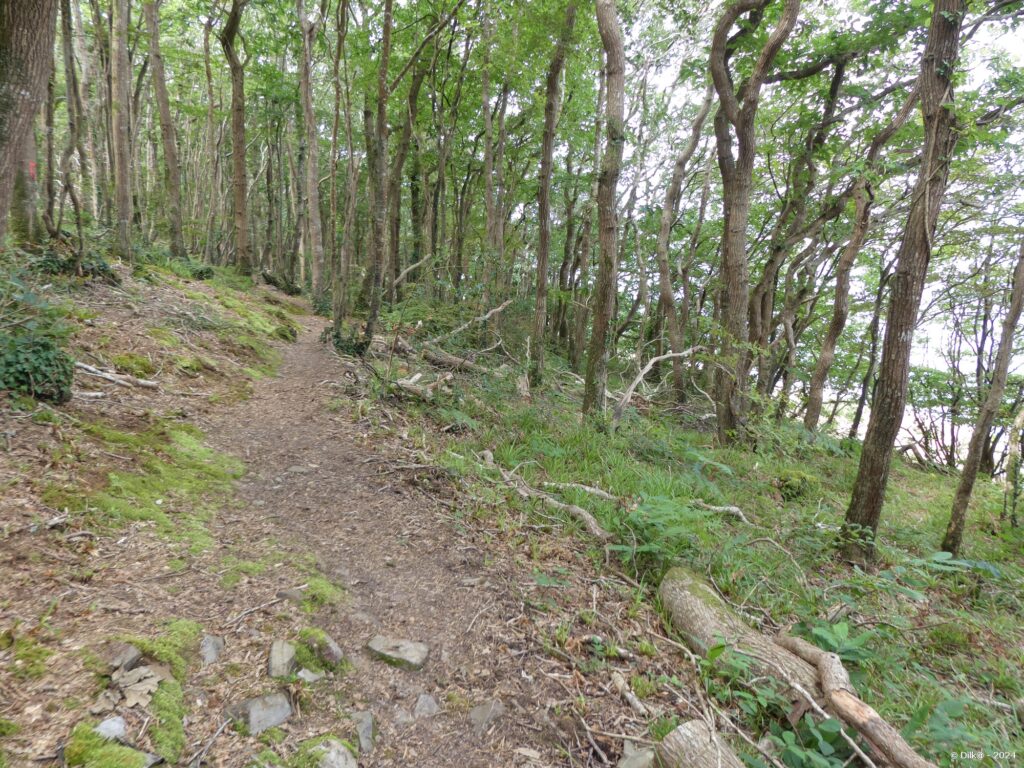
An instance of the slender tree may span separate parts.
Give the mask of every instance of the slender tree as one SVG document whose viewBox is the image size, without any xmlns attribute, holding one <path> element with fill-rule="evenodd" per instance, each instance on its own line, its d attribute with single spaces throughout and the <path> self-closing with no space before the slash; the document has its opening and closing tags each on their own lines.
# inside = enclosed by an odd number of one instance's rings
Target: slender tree
<svg viewBox="0 0 1024 768">
<path fill-rule="evenodd" d="M 319 134 L 313 102 L 312 75 L 313 46 L 316 38 L 319 21 L 317 13 L 307 14 L 303 0 L 295 0 L 302 36 L 302 43 L 300 67 L 300 82 L 304 135 L 306 149 L 305 178 L 307 215 L 311 261 L 312 290 L 314 301 L 318 301 L 324 293 L 323 276 L 325 266 L 323 229 L 321 224 L 319 182 Z"/>
<path fill-rule="evenodd" d="M 1001 335 L 987 394 L 981 406 L 974 428 L 954 499 L 950 518 L 941 547 L 943 551 L 957 555 L 962 545 L 967 510 L 984 452 L 985 445 L 994 421 L 1002 403 L 1015 340 L 1015 334 L 1024 304 L 1024 242 L 1020 247 L 1013 278 L 1008 307 L 1003 321 Z"/>
<path fill-rule="evenodd" d="M 568 0 L 561 32 L 546 74 L 544 120 L 538 190 L 538 249 L 537 256 L 535 306 L 531 352 L 532 357 L 529 376 L 531 386 L 537 386 L 541 383 L 543 375 L 547 305 L 548 266 L 551 240 L 551 220 L 550 199 L 553 156 L 560 98 L 560 81 L 569 43 L 575 23 L 576 7 L 574 0 Z"/>
<path fill-rule="evenodd" d="M 218 36 L 230 68 L 231 82 L 232 187 L 234 244 L 234 264 L 240 272 L 247 275 L 252 272 L 252 261 L 248 230 L 246 149 L 245 64 L 238 54 L 237 45 L 242 14 L 249 0 L 233 0 L 225 23 Z"/>
<path fill-rule="evenodd" d="M 902 423 L 906 401 L 912 342 L 931 255 L 936 225 L 946 189 L 950 161 L 957 139 L 953 101 L 953 81 L 960 48 L 960 31 L 966 8 L 965 0 L 935 0 L 918 82 L 925 135 L 920 167 L 891 283 L 892 287 L 878 380 L 851 500 L 840 537 L 843 553 L 848 559 L 861 560 L 873 558 L 875 540 L 885 494 L 895 440 Z"/>
<path fill-rule="evenodd" d="M 618 224 L 616 212 L 616 190 L 621 168 L 625 139 L 624 108 L 625 54 L 622 33 L 614 0 L 596 0 L 598 26 L 606 58 L 605 73 L 606 84 L 605 107 L 606 138 L 597 191 L 599 260 L 593 303 L 591 334 L 587 349 L 584 395 L 582 409 L 584 415 L 602 412 L 605 406 L 608 356 L 608 332 L 615 303 L 617 276 L 617 246 Z"/>
<path fill-rule="evenodd" d="M 153 91 L 158 110 L 164 160 L 165 178 L 167 186 L 168 206 L 167 216 L 170 225 L 171 241 L 170 246 L 173 257 L 186 258 L 186 250 L 184 245 L 181 194 L 181 176 L 178 156 L 176 132 L 171 112 L 162 54 L 160 49 L 159 8 L 156 0 L 145 0 L 143 7 L 149 36 Z"/>
</svg>

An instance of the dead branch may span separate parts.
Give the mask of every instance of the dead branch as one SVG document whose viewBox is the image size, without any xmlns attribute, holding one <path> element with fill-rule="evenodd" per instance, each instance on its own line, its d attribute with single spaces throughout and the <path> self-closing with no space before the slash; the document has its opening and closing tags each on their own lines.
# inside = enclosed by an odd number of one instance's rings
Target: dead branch
<svg viewBox="0 0 1024 768">
<path fill-rule="evenodd" d="M 743 764 L 725 741 L 706 723 L 700 720 L 691 720 L 677 727 L 658 745 L 656 751 L 659 765 L 669 768 L 743 768 Z"/>
<path fill-rule="evenodd" d="M 739 507 L 730 505 L 718 506 L 709 504 L 701 500 L 694 500 L 693 505 L 697 507 L 708 511 L 730 515 L 737 518 L 747 525 L 751 524 Z"/>
<path fill-rule="evenodd" d="M 697 351 L 701 347 L 694 347 L 685 351 L 668 353 L 651 358 L 625 391 L 618 403 L 614 407 L 612 420 L 613 424 L 618 422 L 621 418 L 625 408 L 628 404 L 637 387 L 655 365 L 664 360 L 688 356 Z"/>
<path fill-rule="evenodd" d="M 935 764 L 919 756 L 907 743 L 896 729 L 886 721 L 872 708 L 859 698 L 838 655 L 826 652 L 808 642 L 794 636 L 782 636 L 775 641 L 817 668 L 821 685 L 827 702 L 841 718 L 852 726 L 870 742 L 876 752 L 884 756 L 892 764 L 901 768 L 936 768 Z"/>
<path fill-rule="evenodd" d="M 495 315 L 499 313 L 512 303 L 512 299 L 508 299 L 500 305 L 490 310 L 486 313 L 465 323 L 450 331 L 430 339 L 426 343 L 430 345 L 435 345 L 441 341 L 447 339 L 460 333 L 475 324 L 481 323 L 485 322 Z"/>
<path fill-rule="evenodd" d="M 596 487 L 578 483 L 565 483 L 545 482 L 541 484 L 546 488 L 551 488 L 559 490 L 569 489 L 578 490 L 588 493 L 604 500 L 615 502 L 620 502 L 619 498 L 601 489 Z"/>
<path fill-rule="evenodd" d="M 126 388 L 137 387 L 155 389 L 159 388 L 159 384 L 151 380 L 142 379 L 126 374 L 120 374 L 113 372 L 104 371 L 92 366 L 76 360 L 75 365 L 76 369 L 80 370 L 89 375 L 97 377 Z"/>
<path fill-rule="evenodd" d="M 560 511 L 581 522 L 590 534 L 602 541 L 607 541 L 611 539 L 611 535 L 603 529 L 591 513 L 578 506 L 562 502 L 543 492 L 528 485 L 521 477 L 510 472 L 495 463 L 489 451 L 485 451 L 482 455 L 487 466 L 497 469 L 506 483 L 523 499 L 536 499 L 541 501 L 550 508 Z"/>
<path fill-rule="evenodd" d="M 650 717 L 652 713 L 648 707 L 640 700 L 632 690 L 622 674 L 616 671 L 612 673 L 611 677 L 612 683 L 619 694 L 639 716 Z"/>
</svg>

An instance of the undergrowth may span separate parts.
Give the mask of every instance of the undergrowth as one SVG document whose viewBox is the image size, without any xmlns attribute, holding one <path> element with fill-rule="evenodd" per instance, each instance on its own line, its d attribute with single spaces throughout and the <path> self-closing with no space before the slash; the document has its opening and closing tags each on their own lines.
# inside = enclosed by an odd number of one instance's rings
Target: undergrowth
<svg viewBox="0 0 1024 768">
<path fill-rule="evenodd" d="M 617 428 L 578 417 L 582 386 L 555 349 L 549 354 L 544 386 L 523 399 L 516 380 L 525 370 L 521 360 L 484 358 L 485 365 L 501 374 L 461 377 L 457 385 L 428 403 L 408 400 L 405 407 L 424 416 L 416 440 L 433 441 L 441 465 L 474 483 L 474 494 L 514 536 L 525 518 L 533 527 L 550 525 L 550 511 L 536 516 L 479 457 L 490 450 L 496 463 L 539 488 L 544 482 L 593 485 L 629 502 L 623 506 L 571 488 L 552 491 L 559 499 L 588 508 L 619 543 L 611 547 L 628 573 L 652 586 L 676 562 L 708 576 L 721 595 L 768 631 L 785 626 L 843 659 L 861 693 L 921 751 L 944 766 L 953 764 L 950 754 L 969 747 L 993 752 L 1024 744 L 1024 733 L 1009 706 L 1024 695 L 1024 570 L 1020 565 L 1021 531 L 999 529 L 1000 490 L 992 483 L 977 484 L 965 557 L 955 560 L 936 551 L 955 490 L 955 478 L 895 461 L 879 536 L 880 565 L 871 571 L 853 568 L 835 559 L 835 538 L 856 473 L 859 445 L 824 435 L 809 435 L 800 425 L 772 420 L 751 426 L 753 448 L 715 448 L 710 434 L 672 418 L 656 406 L 643 412 L 631 407 Z M 751 682 L 737 653 L 704 660 L 708 691 L 754 733 L 768 733 L 789 766 L 842 766 L 849 757 L 832 721 L 788 723 L 786 706 L 768 681 Z M 411 300 L 387 313 L 388 331 L 418 338 L 442 334 L 473 316 L 469 310 Z M 509 309 L 495 334 L 521 355 L 523 348 L 508 343 L 527 322 Z M 477 341 L 470 332 L 448 342 L 452 352 L 471 354 Z M 752 524 L 706 508 L 703 504 L 740 506 Z M 764 764 L 753 753 L 746 758 L 752 767 Z M 662 737 L 665 724 L 655 724 L 651 734 Z M 610 389 L 624 388 L 613 373 Z M 593 550 L 595 564 L 605 553 Z"/>
</svg>

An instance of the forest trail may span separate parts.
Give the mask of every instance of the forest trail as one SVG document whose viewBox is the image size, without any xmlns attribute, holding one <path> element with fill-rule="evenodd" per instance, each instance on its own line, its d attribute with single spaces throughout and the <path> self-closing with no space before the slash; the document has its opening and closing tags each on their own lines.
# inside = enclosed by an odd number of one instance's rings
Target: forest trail
<svg viewBox="0 0 1024 768">
<path fill-rule="evenodd" d="M 593 751 L 586 734 L 572 718 L 558 715 L 571 709 L 569 692 L 583 697 L 578 673 L 538 647 L 529 591 L 552 592 L 536 585 L 530 571 L 511 563 L 512 553 L 477 522 L 458 523 L 446 501 L 435 498 L 436 482 L 421 456 L 397 439 L 381 441 L 372 429 L 329 407 L 342 368 L 328 346 L 318 341 L 321 321 L 308 316 L 297 342 L 286 347 L 278 375 L 257 381 L 253 397 L 235 407 L 217 412 L 205 429 L 214 445 L 243 459 L 248 469 L 238 488 L 243 514 L 220 517 L 213 530 L 222 547 L 261 549 L 270 542 L 275 554 L 316 561 L 317 570 L 345 589 L 343 599 L 319 612 L 314 622 L 340 643 L 354 668 L 339 680 L 339 713 L 316 711 L 310 715 L 321 731 L 338 732 L 337 714 L 371 711 L 378 734 L 372 751 L 359 759 L 362 766 L 514 766 L 567 764 L 564 749 Z M 371 657 L 364 647 L 377 634 L 427 644 L 430 659 L 420 671 L 398 669 Z M 629 710 L 608 687 L 606 673 L 593 716 L 621 721 Z M 601 611 L 609 604 L 621 615 L 622 587 L 607 594 L 607 585 L 584 587 L 583 598 Z M 623 746 L 607 739 L 604 753 L 615 756 Z M 564 582 L 565 593 L 575 617 L 573 586 Z"/>
<path fill-rule="evenodd" d="M 239 453 L 249 469 L 237 490 L 247 512 L 220 525 L 218 537 L 240 545 L 247 540 L 270 541 L 296 558 L 313 557 L 320 571 L 345 589 L 345 597 L 319 624 L 342 645 L 355 668 L 341 683 L 362 709 L 372 710 L 380 735 L 365 765 L 479 766 L 514 765 L 513 748 L 526 746 L 536 735 L 516 724 L 517 713 L 493 724 L 495 733 L 478 737 L 466 711 L 452 712 L 445 695 L 457 688 L 471 706 L 498 699 L 506 706 L 523 693 L 518 669 L 508 652 L 499 653 L 503 624 L 518 614 L 512 595 L 490 581 L 499 577 L 483 568 L 484 552 L 467 536 L 457 536 L 446 510 L 410 482 L 403 468 L 417 460 L 397 457 L 396 446 L 369 444 L 367 433 L 343 415 L 329 413 L 325 406 L 341 368 L 327 346 L 317 341 L 319 327 L 309 318 L 296 344 L 288 345 L 278 375 L 257 382 L 253 398 L 222 413 L 210 424 L 209 438 L 224 451 Z M 431 653 L 422 671 L 401 670 L 369 658 L 362 647 L 377 634 L 427 644 Z M 420 696 L 430 696 L 444 712 L 412 718 Z M 423 698 L 420 709 L 433 707 Z"/>
</svg>

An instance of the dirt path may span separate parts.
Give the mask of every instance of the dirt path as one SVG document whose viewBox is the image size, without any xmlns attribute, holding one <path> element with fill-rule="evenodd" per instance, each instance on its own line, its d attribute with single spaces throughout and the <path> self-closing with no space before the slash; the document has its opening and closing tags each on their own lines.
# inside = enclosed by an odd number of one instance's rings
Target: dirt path
<svg viewBox="0 0 1024 768">
<path fill-rule="evenodd" d="M 489 557 L 478 527 L 458 525 L 449 510 L 416 485 L 399 444 L 372 445 L 368 434 L 348 418 L 325 408 L 341 371 L 338 362 L 316 338 L 318 320 L 309 320 L 297 343 L 288 346 L 278 376 L 260 381 L 251 400 L 219 414 L 207 427 L 215 446 L 243 457 L 249 469 L 238 490 L 245 514 L 222 518 L 218 537 L 237 546 L 268 545 L 291 556 L 312 558 L 322 572 L 346 590 L 341 604 L 320 613 L 314 621 L 342 645 L 355 669 L 340 681 L 339 714 L 370 710 L 378 727 L 377 744 L 360 762 L 366 766 L 496 766 L 560 764 L 556 743 L 566 737 L 547 711 L 548 698 L 565 699 L 565 691 L 545 675 L 513 626 L 525 620 L 518 588 L 506 582 L 514 576 L 484 566 Z M 370 657 L 363 646 L 377 634 L 426 643 L 430 649 L 429 661 L 421 671 L 398 670 Z M 470 709 L 496 700 L 506 711 L 489 723 L 472 723 Z M 442 711 L 432 716 L 414 716 L 417 705 L 430 707 L 424 696 L 432 697 Z M 314 716 L 326 725 L 322 711 Z"/>
</svg>

